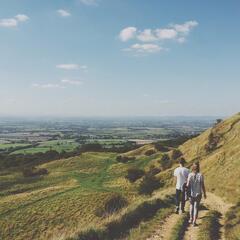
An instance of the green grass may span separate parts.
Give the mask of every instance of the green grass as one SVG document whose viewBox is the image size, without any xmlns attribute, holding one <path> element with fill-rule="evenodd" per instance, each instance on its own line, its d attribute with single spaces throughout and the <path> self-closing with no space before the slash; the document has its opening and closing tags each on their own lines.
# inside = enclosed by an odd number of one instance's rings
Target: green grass
<svg viewBox="0 0 240 240">
<path fill-rule="evenodd" d="M 238 204 L 234 206 L 227 212 L 225 220 L 225 226 L 224 224 L 225 230 L 225 238 L 229 240 L 239 240 L 240 238 L 240 201 Z"/>
<path fill-rule="evenodd" d="M 221 216 L 221 215 L 219 212 L 211 210 L 202 220 L 202 222 L 199 227 L 198 240 L 216 240 L 220 239 L 219 230 L 220 226 L 219 219 Z"/>
<path fill-rule="evenodd" d="M 49 141 L 46 141 L 41 143 L 37 146 L 35 147 L 31 147 L 24 149 L 18 150 L 11 153 L 14 154 L 32 154 L 41 152 L 44 153 L 50 150 L 54 150 L 60 153 L 63 151 L 69 152 L 74 150 L 75 148 L 79 146 L 79 142 L 78 144 L 75 140 L 53 140 Z"/>
<path fill-rule="evenodd" d="M 115 159 L 117 154 L 113 153 L 100 153 L 85 153 L 80 156 L 67 159 L 56 160 L 39 166 L 48 170 L 49 174 L 42 177 L 24 178 L 21 172 L 0 172 L 0 238 L 17 240 L 24 239 L 44 239 L 59 238 L 62 236 L 67 237 L 88 227 L 96 228 L 100 228 L 108 223 L 111 219 L 97 217 L 95 214 L 96 210 L 114 193 L 121 193 L 127 200 L 130 207 L 140 200 L 147 198 L 137 195 L 135 184 L 130 184 L 124 177 L 127 169 L 131 166 L 136 166 L 142 168 L 146 167 L 152 161 L 151 157 L 142 157 L 127 164 L 118 163 Z"/>
<path fill-rule="evenodd" d="M 19 143 L 4 143 L 0 144 L 0 150 L 7 150 L 11 148 L 21 147 L 25 147 L 29 146 L 29 144 Z"/>
<path fill-rule="evenodd" d="M 188 223 L 188 214 L 186 213 L 184 214 L 182 214 L 180 218 L 176 224 L 173 228 L 171 234 L 171 238 L 169 239 L 174 240 L 179 240 L 183 239 L 185 231 L 187 227 Z"/>
<path fill-rule="evenodd" d="M 166 219 L 166 217 L 170 215 L 173 211 L 172 212 L 173 207 L 171 205 L 171 207 L 160 209 L 157 213 L 152 219 L 148 221 L 144 221 L 140 223 L 138 227 L 131 229 L 129 235 L 127 239 L 130 240 L 137 240 L 135 239 L 141 240 L 145 240 L 149 237 L 152 236 L 159 226 L 159 223 L 165 219 Z"/>
</svg>

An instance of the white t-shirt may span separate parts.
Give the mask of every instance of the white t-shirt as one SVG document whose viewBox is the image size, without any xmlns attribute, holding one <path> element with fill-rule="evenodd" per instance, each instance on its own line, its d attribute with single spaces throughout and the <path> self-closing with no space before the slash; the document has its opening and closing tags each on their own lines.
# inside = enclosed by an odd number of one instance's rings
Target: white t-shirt
<svg viewBox="0 0 240 240">
<path fill-rule="evenodd" d="M 180 190 L 184 190 L 182 188 L 184 184 L 185 183 L 186 183 L 188 178 L 189 172 L 189 170 L 187 168 L 183 167 L 179 167 L 175 169 L 174 172 L 174 176 L 177 177 L 176 189 Z"/>
</svg>

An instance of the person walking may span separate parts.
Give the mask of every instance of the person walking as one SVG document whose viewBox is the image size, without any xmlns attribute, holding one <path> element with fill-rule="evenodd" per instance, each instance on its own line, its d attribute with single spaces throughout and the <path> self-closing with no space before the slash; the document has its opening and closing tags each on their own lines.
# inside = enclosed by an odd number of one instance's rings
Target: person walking
<svg viewBox="0 0 240 240">
<path fill-rule="evenodd" d="M 185 189 L 188 177 L 190 171 L 186 168 L 184 167 L 185 161 L 185 159 L 184 158 L 180 158 L 179 163 L 179 167 L 177 167 L 174 171 L 174 175 L 176 179 L 176 214 L 179 214 L 180 207 L 183 214 L 185 212 L 184 207 L 185 209 L 185 204 L 186 198 Z"/>
<path fill-rule="evenodd" d="M 189 223 L 192 223 L 193 226 L 197 226 L 196 220 L 197 220 L 199 209 L 200 203 L 202 196 L 202 194 L 206 200 L 206 193 L 204 181 L 204 177 L 203 176 L 200 172 L 200 166 L 198 162 L 196 163 L 194 163 L 192 167 L 192 172 L 189 174 L 187 182 L 187 188 L 189 192 L 190 208 L 190 216 Z"/>
</svg>

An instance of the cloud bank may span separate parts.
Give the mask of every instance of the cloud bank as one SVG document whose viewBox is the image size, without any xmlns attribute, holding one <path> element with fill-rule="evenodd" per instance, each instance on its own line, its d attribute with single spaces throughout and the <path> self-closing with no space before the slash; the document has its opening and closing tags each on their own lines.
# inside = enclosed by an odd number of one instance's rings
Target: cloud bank
<svg viewBox="0 0 240 240">
<path fill-rule="evenodd" d="M 23 14 L 19 14 L 15 16 L 16 17 L 10 18 L 0 19 L 0 27 L 9 28 L 17 27 L 20 24 L 18 23 L 22 23 L 28 21 L 30 19 L 27 15 Z"/>
<path fill-rule="evenodd" d="M 182 24 L 171 24 L 164 28 L 139 30 L 135 27 L 131 26 L 132 27 L 127 27 L 121 30 L 119 34 L 119 39 L 123 42 L 127 42 L 131 40 L 137 41 L 139 42 L 130 46 L 127 50 L 135 50 L 136 52 L 140 52 L 151 53 L 158 52 L 164 49 L 162 46 L 163 45 L 170 41 L 174 41 L 178 43 L 184 43 L 191 30 L 198 26 L 198 22 L 194 20 L 195 21 L 188 21 Z"/>
</svg>

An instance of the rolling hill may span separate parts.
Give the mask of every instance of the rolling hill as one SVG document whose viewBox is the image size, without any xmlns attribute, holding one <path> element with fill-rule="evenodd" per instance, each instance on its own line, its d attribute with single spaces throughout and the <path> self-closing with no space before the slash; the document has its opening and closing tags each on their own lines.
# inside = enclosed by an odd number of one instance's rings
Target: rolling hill
<svg viewBox="0 0 240 240">
<path fill-rule="evenodd" d="M 196 161 L 200 161 L 202 170 L 206 177 L 206 184 L 209 190 L 229 201 L 235 203 L 240 200 L 240 112 L 232 117 L 215 125 L 215 126 L 209 129 L 197 137 L 188 141 L 181 146 L 179 148 L 188 162 Z"/>
<path fill-rule="evenodd" d="M 16 240 L 29 239 L 49 239 L 53 240 L 60 239 L 118 239 L 108 234 L 115 232 L 127 230 L 128 239 L 146 240 L 158 226 L 159 222 L 164 221 L 167 228 L 171 228 L 166 219 L 174 220 L 177 226 L 177 220 L 184 220 L 175 218 L 171 215 L 173 209 L 172 200 L 167 196 L 172 193 L 172 172 L 176 165 L 177 157 L 173 159 L 173 153 L 180 152 L 187 161 L 189 166 L 195 161 L 199 161 L 206 180 L 206 186 L 210 194 L 210 205 L 214 210 L 214 198 L 224 206 L 225 201 L 234 205 L 225 216 L 225 231 L 229 240 L 235 240 L 240 232 L 239 226 L 240 220 L 240 172 L 240 113 L 215 125 L 197 137 L 189 140 L 178 147 L 169 147 L 163 152 L 154 144 L 149 144 L 132 151 L 122 154 L 128 161 L 119 163 L 117 153 L 93 152 L 87 152 L 75 157 L 51 161 L 36 167 L 48 170 L 48 174 L 43 176 L 29 177 L 24 177 L 21 169 L 0 171 L 0 239 L 7 240 L 12 239 Z M 137 189 L 142 178 L 133 183 L 129 182 L 125 177 L 129 168 L 135 168 L 149 172 L 153 166 L 162 170 L 153 174 L 165 184 L 151 196 L 139 195 Z M 120 194 L 127 203 L 121 210 L 105 215 L 98 214 L 107 202 Z M 102 230 L 109 238 L 102 237 L 96 238 L 96 234 L 102 234 Z M 163 158 L 170 162 L 163 169 Z M 87 232 L 87 238 L 79 237 L 83 232 Z M 182 226 L 180 221 L 177 227 L 181 230 Z M 175 235 L 178 230 L 174 227 Z M 163 239 L 161 238 L 149 238 L 153 239 Z M 169 237 L 173 233 L 169 232 Z M 220 197 L 219 201 L 216 195 Z"/>
</svg>

